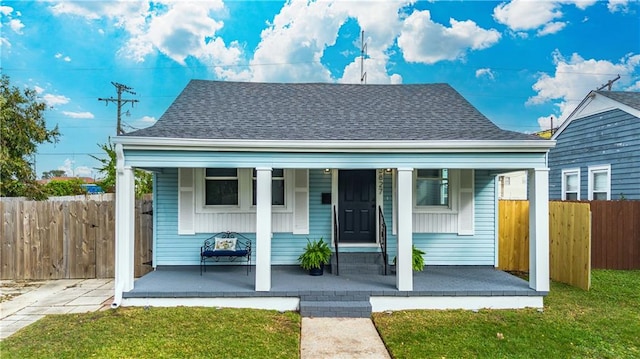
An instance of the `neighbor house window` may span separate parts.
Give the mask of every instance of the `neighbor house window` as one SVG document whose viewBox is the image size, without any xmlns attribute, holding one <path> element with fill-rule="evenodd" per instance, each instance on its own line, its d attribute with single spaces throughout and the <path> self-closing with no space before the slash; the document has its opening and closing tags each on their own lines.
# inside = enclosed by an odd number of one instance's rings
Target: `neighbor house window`
<svg viewBox="0 0 640 359">
<path fill-rule="evenodd" d="M 420 207 L 433 206 L 449 206 L 449 171 L 446 169 L 418 169 L 416 176 L 416 206 Z"/>
<path fill-rule="evenodd" d="M 579 192 L 580 184 L 580 173 L 579 169 L 575 169 L 571 170 L 562 170 L 562 200 L 579 200 L 580 198 Z"/>
<path fill-rule="evenodd" d="M 226 205 L 238 206 L 238 170 L 235 168 L 207 168 L 205 175 L 205 185 L 206 197 L 205 205 L 215 205 L 219 206 Z"/>
<path fill-rule="evenodd" d="M 589 176 L 588 180 L 589 196 L 589 200 L 610 200 L 610 165 L 604 166 L 595 166 L 589 167 Z"/>
<path fill-rule="evenodd" d="M 285 184 L 284 169 L 272 169 L 272 205 L 277 206 L 285 206 Z M 256 176 L 256 171 L 254 168 L 253 173 L 253 189 L 252 204 L 256 206 L 256 187 L 257 183 Z"/>
</svg>

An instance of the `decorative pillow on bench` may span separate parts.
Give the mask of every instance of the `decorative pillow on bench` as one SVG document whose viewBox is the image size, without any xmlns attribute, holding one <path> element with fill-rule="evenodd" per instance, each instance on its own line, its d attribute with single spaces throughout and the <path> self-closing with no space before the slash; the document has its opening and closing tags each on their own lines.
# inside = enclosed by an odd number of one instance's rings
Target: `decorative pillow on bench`
<svg viewBox="0 0 640 359">
<path fill-rule="evenodd" d="M 215 240 L 214 251 L 235 251 L 237 238 L 222 238 L 216 237 Z"/>
</svg>

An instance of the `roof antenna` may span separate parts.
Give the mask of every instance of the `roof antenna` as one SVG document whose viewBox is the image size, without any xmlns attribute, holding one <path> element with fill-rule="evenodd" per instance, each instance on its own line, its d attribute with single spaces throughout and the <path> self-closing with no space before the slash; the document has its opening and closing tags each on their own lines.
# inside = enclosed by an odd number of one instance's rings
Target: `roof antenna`
<svg viewBox="0 0 640 359">
<path fill-rule="evenodd" d="M 612 84 L 616 81 L 620 79 L 620 75 L 618 73 L 617 77 L 611 80 L 608 80 L 607 83 L 601 85 L 596 91 L 599 91 L 605 88 L 606 86 L 610 92 L 612 88 Z"/>
<path fill-rule="evenodd" d="M 365 59 L 367 49 L 367 45 L 364 41 L 364 30 L 362 30 L 361 33 L 361 57 L 360 55 L 361 63 L 361 76 L 360 83 L 362 84 L 366 84 L 366 78 L 367 74 L 364 70 L 364 57 Z"/>
</svg>

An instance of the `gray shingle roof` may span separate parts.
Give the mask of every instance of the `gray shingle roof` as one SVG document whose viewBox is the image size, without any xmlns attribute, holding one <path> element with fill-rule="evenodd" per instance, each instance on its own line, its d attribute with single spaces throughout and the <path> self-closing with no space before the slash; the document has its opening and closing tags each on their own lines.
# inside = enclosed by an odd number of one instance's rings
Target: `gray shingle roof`
<svg viewBox="0 0 640 359">
<path fill-rule="evenodd" d="M 491 122 L 449 85 L 444 84 L 390 85 L 362 85 L 315 83 L 305 84 L 220 82 L 216 81 L 192 80 L 156 123 L 151 127 L 128 133 L 127 136 L 209 139 L 280 140 L 486 140 L 490 141 L 519 140 L 531 140 L 537 137 L 520 133 L 502 130 Z"/>
<path fill-rule="evenodd" d="M 635 92 L 613 91 L 597 91 L 598 94 L 605 96 L 635 109 L 640 110 L 640 92 Z"/>
</svg>

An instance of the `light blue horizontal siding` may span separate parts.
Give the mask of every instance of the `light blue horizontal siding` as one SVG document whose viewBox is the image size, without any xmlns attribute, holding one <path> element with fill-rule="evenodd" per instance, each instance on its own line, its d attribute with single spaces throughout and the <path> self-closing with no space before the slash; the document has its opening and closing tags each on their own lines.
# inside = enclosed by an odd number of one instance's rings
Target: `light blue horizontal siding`
<svg viewBox="0 0 640 359">
<path fill-rule="evenodd" d="M 194 265 L 199 264 L 200 247 L 205 239 L 209 238 L 214 233 L 199 233 L 195 235 L 178 235 L 178 170 L 170 168 L 156 174 L 156 201 L 154 215 L 157 222 L 156 230 L 154 234 L 155 242 L 154 263 L 158 265 Z M 307 242 L 307 238 L 323 238 L 329 243 L 331 239 L 331 205 L 321 205 L 321 193 L 331 191 L 331 176 L 324 174 L 322 170 L 309 170 L 310 181 L 313 185 L 310 189 L 310 233 L 306 235 L 295 235 L 291 233 L 274 233 L 272 241 L 272 264 L 298 264 L 297 260 Z M 255 233 L 242 233 L 251 240 L 255 248 Z M 251 259 L 255 264 L 255 249 Z M 221 261 L 219 264 L 228 264 Z"/>
<path fill-rule="evenodd" d="M 435 233 L 413 233 L 413 240 L 416 247 L 426 252 L 424 256 L 426 265 L 494 265 L 495 261 L 495 200 L 494 177 L 489 171 L 481 170 L 476 170 L 474 183 L 475 197 L 474 208 L 475 214 L 474 219 L 475 233 L 471 236 L 460 236 L 454 233 L 441 234 Z M 392 187 L 390 181 L 385 181 L 384 194 L 384 212 L 387 228 L 389 259 L 391 263 L 397 252 L 397 238 L 392 232 Z"/>
<path fill-rule="evenodd" d="M 550 199 L 561 199 L 562 169 L 580 168 L 580 196 L 583 200 L 588 198 L 588 167 L 611 164 L 611 199 L 621 199 L 621 194 L 627 199 L 640 199 L 640 119 L 620 110 L 615 109 L 572 121 L 566 129 L 558 136 L 556 147 L 549 152 L 549 164 L 550 170 L 549 191 Z"/>
<path fill-rule="evenodd" d="M 495 248 L 494 215 L 494 199 L 493 178 L 488 171 L 476 170 L 475 187 L 476 194 L 475 207 L 475 236 L 459 236 L 455 234 L 414 234 L 414 241 L 417 246 L 427 252 L 425 258 L 428 265 L 493 265 Z M 178 211 L 178 169 L 166 169 L 156 175 L 156 200 L 154 214 L 156 222 L 154 264 L 161 265 L 194 265 L 199 264 L 200 245 L 213 233 L 205 233 L 193 235 L 178 235 L 177 225 Z M 274 233 L 272 241 L 272 264 L 298 264 L 297 260 L 307 242 L 307 238 L 315 239 L 323 238 L 330 243 L 332 230 L 331 226 L 332 206 L 321 203 L 321 193 L 331 193 L 331 176 L 318 169 L 309 170 L 310 192 L 309 190 L 310 230 L 309 235 L 295 235 L 291 233 Z M 391 261 L 396 253 L 396 238 L 392 233 L 392 184 L 390 175 L 385 175 L 384 198 L 384 212 L 388 230 L 389 258 Z M 347 251 L 378 250 L 375 248 L 353 248 L 343 248 Z M 246 237 L 251 238 L 255 247 L 255 233 L 243 233 Z M 252 260 L 255 264 L 255 250 Z"/>
<path fill-rule="evenodd" d="M 335 168 L 365 169 L 370 168 L 397 168 L 401 167 L 422 168 L 449 168 L 470 169 L 481 168 L 485 169 L 498 168 L 512 169 L 531 168 L 546 168 L 545 153 L 426 153 L 422 154 L 410 153 L 286 153 L 264 152 L 219 152 L 155 151 L 125 150 L 125 160 L 127 165 L 144 168 L 189 167 L 199 168 L 212 167 L 228 167 L 251 168 L 259 166 L 267 166 L 279 168 L 312 168 L 316 169 Z"/>
</svg>

